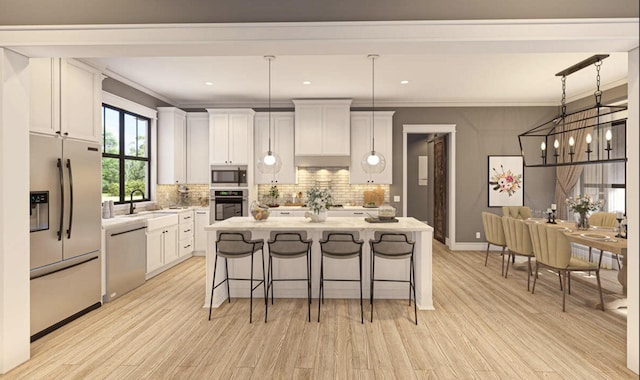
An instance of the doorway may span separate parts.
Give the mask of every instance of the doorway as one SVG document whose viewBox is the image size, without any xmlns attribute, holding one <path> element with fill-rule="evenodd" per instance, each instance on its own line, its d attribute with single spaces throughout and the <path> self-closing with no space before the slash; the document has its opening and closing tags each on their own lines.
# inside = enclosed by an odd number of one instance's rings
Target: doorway
<svg viewBox="0 0 640 380">
<path fill-rule="evenodd" d="M 407 217 L 408 203 L 408 179 L 411 174 L 407 169 L 409 159 L 413 160 L 415 157 L 408 157 L 408 135 L 416 134 L 431 135 L 438 135 L 442 140 L 441 151 L 440 155 L 446 161 L 446 171 L 438 176 L 443 180 L 439 182 L 440 194 L 442 197 L 437 201 L 440 203 L 441 213 L 438 217 L 440 225 L 437 232 L 434 225 L 434 238 L 440 233 L 440 236 L 436 238 L 445 244 L 451 249 L 455 249 L 455 138 L 455 125 L 445 124 L 430 125 L 426 124 L 404 124 L 403 129 L 403 215 Z M 434 177 L 433 181 L 428 181 L 430 186 L 434 187 L 437 175 L 434 172 Z M 434 189 L 434 205 L 435 207 L 435 187 Z M 436 219 L 434 207 L 434 224 Z M 433 161 L 435 165 L 435 155 Z M 421 200 L 413 201 L 411 202 L 418 202 Z"/>
</svg>

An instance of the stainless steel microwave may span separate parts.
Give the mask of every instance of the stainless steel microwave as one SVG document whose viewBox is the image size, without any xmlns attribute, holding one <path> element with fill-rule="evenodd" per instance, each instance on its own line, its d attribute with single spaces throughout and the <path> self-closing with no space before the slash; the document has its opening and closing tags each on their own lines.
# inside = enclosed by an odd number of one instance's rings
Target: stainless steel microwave
<svg viewBox="0 0 640 380">
<path fill-rule="evenodd" d="M 247 166 L 211 166 L 211 186 L 218 187 L 222 186 L 241 187 L 245 187 L 248 185 L 247 178 Z"/>
</svg>

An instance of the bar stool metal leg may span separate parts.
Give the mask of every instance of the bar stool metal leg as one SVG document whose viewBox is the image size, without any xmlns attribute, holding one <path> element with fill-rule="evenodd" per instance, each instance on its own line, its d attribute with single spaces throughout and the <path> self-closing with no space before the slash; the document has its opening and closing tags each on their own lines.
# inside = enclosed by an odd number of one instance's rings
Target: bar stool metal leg
<svg viewBox="0 0 640 380">
<path fill-rule="evenodd" d="M 207 319 L 211 320 L 212 310 L 213 299 L 215 287 L 215 281 L 218 258 L 216 254 L 216 257 L 214 261 L 214 265 L 213 278 L 211 292 L 210 307 L 209 314 L 209 318 Z"/>
</svg>

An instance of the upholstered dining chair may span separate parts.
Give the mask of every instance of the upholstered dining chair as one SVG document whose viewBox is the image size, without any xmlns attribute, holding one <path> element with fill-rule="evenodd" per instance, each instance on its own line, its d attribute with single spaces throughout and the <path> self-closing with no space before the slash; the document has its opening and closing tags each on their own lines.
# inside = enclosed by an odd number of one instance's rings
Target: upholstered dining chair
<svg viewBox="0 0 640 380">
<path fill-rule="evenodd" d="M 566 309 L 566 293 L 570 293 L 570 273 L 573 271 L 595 271 L 600 300 L 601 308 L 604 312 L 604 303 L 600 279 L 599 266 L 596 264 L 572 257 L 571 252 L 571 244 L 564 234 L 563 229 L 553 226 L 548 226 L 545 224 L 531 223 L 527 225 L 529 226 L 533 248 L 536 259 L 534 283 L 532 289 L 532 294 L 534 293 L 537 280 L 539 267 L 542 266 L 560 272 L 563 282 L 563 300 L 562 305 L 563 313 Z"/>
<path fill-rule="evenodd" d="M 485 261 L 485 266 L 487 266 L 490 246 L 493 245 L 501 247 L 502 264 L 501 275 L 504 275 L 504 254 L 507 246 L 501 217 L 499 215 L 487 212 L 482 212 L 482 216 L 483 226 L 487 243 L 487 247 Z"/>
<path fill-rule="evenodd" d="M 532 272 L 531 260 L 534 256 L 530 233 L 528 226 L 524 221 L 503 215 L 502 219 L 508 254 L 507 263 L 504 275 L 507 279 L 510 259 L 515 257 L 516 255 L 526 257 L 528 266 L 527 277 L 527 290 L 530 291 L 530 279 Z"/>
<path fill-rule="evenodd" d="M 613 231 L 618 225 L 615 213 L 609 212 L 598 212 L 593 214 L 589 218 L 589 223 L 591 226 L 609 228 Z M 603 255 L 603 251 L 600 249 L 600 255 L 598 265 L 601 265 Z M 615 254 L 618 266 L 619 269 L 621 266 L 619 255 Z M 592 247 L 589 247 L 589 261 L 592 261 Z"/>
<path fill-rule="evenodd" d="M 521 219 L 525 220 L 531 218 L 532 214 L 530 208 L 526 206 L 503 206 L 502 208 L 503 216 L 511 217 L 517 219 Z"/>
</svg>

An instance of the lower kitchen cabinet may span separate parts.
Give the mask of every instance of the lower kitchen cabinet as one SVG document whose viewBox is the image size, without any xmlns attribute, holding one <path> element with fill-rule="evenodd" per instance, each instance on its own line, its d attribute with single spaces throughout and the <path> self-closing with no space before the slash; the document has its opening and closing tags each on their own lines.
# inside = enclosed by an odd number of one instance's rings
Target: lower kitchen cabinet
<svg viewBox="0 0 640 380">
<path fill-rule="evenodd" d="M 179 258 L 178 243 L 178 225 L 172 225 L 155 230 L 147 231 L 147 275 L 162 267 L 166 264 L 171 262 Z"/>
<path fill-rule="evenodd" d="M 206 251 L 207 239 L 207 234 L 204 228 L 210 224 L 209 219 L 209 208 L 204 209 L 195 209 L 194 232 L 194 250 L 193 254 L 196 256 L 204 256 Z"/>
<path fill-rule="evenodd" d="M 193 210 L 189 210 L 187 211 L 181 212 L 178 214 L 179 220 L 179 257 L 191 255 L 194 249 L 194 217 Z"/>
</svg>

